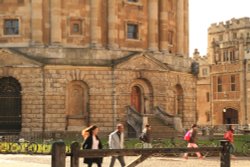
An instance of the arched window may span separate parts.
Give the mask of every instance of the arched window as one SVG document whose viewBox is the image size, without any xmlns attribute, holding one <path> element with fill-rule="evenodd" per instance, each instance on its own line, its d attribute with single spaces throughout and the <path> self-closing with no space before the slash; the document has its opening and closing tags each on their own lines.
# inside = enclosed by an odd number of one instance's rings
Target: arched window
<svg viewBox="0 0 250 167">
<path fill-rule="evenodd" d="M 21 86 L 20 84 L 15 78 L 11 77 L 4 77 L 0 79 L 0 131 L 3 132 L 20 132 L 21 130 Z"/>
</svg>

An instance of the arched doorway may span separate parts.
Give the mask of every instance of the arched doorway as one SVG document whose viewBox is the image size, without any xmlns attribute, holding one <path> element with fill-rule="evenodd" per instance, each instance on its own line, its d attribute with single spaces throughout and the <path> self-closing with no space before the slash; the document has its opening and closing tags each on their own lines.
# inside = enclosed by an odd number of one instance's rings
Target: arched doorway
<svg viewBox="0 0 250 167">
<path fill-rule="evenodd" d="M 134 107 L 135 110 L 140 113 L 142 112 L 142 103 L 143 97 L 142 99 L 143 95 L 142 97 L 142 91 L 140 87 L 138 86 L 133 86 L 131 92 L 131 106 Z"/>
<path fill-rule="evenodd" d="M 223 123 L 226 124 L 238 124 L 238 111 L 234 109 L 230 108 L 226 108 L 228 109 L 223 109 Z"/>
<path fill-rule="evenodd" d="M 81 81 L 72 81 L 68 84 L 67 89 L 67 96 L 66 109 L 67 121 L 66 130 L 78 130 L 84 127 L 88 126 L 89 119 L 88 108 L 88 85 Z"/>
<path fill-rule="evenodd" d="M 4 77 L 0 79 L 0 131 L 3 132 L 20 132 L 21 130 L 21 124 L 22 120 L 21 113 L 21 86 L 20 84 L 15 78 L 11 77 Z"/>
</svg>

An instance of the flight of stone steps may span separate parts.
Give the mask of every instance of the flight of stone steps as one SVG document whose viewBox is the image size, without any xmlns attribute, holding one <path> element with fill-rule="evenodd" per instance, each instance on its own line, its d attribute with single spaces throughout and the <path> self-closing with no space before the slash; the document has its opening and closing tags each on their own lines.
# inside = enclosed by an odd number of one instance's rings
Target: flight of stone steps
<svg viewBox="0 0 250 167">
<path fill-rule="evenodd" d="M 182 134 L 180 134 L 180 133 L 176 131 L 173 127 L 169 125 L 165 125 L 161 120 L 156 117 L 152 115 L 148 117 L 148 123 L 151 125 L 152 129 L 152 137 L 153 139 L 157 139 L 162 138 L 160 139 L 167 138 L 175 137 Z"/>
</svg>

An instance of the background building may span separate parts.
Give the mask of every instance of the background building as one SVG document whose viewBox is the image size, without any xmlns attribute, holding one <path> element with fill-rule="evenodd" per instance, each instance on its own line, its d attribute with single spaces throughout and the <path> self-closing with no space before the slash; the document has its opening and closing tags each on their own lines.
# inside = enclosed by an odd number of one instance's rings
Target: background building
<svg viewBox="0 0 250 167">
<path fill-rule="evenodd" d="M 190 63 L 188 47 L 188 0 L 81 0 L 0 0 L 0 104 L 0 127 L 2 132 L 11 131 L 24 132 L 37 131 L 41 132 L 58 131 L 78 131 L 91 124 L 97 124 L 103 133 L 108 133 L 114 129 L 117 122 L 125 123 L 128 134 L 139 133 L 143 122 L 155 123 L 155 129 L 166 129 L 170 131 L 174 127 L 180 130 L 181 124 L 187 126 L 195 122 L 195 107 L 196 101 L 195 92 L 196 80 L 190 72 Z M 168 124 L 169 129 L 162 127 Z M 157 119 L 164 119 L 162 123 Z"/>
<path fill-rule="evenodd" d="M 197 99 L 200 99 L 201 103 L 197 102 L 197 108 L 199 115 L 199 124 L 206 124 L 216 125 L 221 124 L 237 124 L 244 125 L 250 123 L 250 105 L 249 101 L 250 97 L 249 86 L 250 88 L 249 79 L 250 81 L 249 71 L 250 73 L 249 67 L 250 35 L 250 18 L 241 18 L 239 19 L 232 19 L 224 23 L 214 24 L 211 25 L 208 30 L 208 56 L 202 58 L 198 56 L 195 56 L 199 62 L 203 62 L 200 67 L 200 71 L 197 89 Z M 199 90 L 203 90 L 202 94 Z"/>
</svg>

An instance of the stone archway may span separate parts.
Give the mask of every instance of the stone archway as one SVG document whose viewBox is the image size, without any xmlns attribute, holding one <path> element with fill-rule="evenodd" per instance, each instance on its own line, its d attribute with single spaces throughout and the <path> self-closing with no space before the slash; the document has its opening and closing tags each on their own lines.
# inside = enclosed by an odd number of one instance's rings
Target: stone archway
<svg viewBox="0 0 250 167">
<path fill-rule="evenodd" d="M 142 114 L 149 114 L 152 112 L 151 110 L 153 106 L 153 90 L 151 85 L 149 81 L 142 79 L 138 79 L 136 80 L 130 84 L 130 90 L 131 94 L 130 99 L 130 105 L 136 109 L 136 110 Z"/>
<path fill-rule="evenodd" d="M 79 130 L 87 126 L 88 126 L 89 120 L 88 106 L 89 102 L 89 97 L 88 88 L 87 84 L 82 81 L 72 81 L 67 85 L 66 102 L 66 115 L 67 121 L 66 126 L 66 130 Z"/>
<path fill-rule="evenodd" d="M 238 124 L 238 111 L 232 108 L 227 108 L 223 109 L 223 124 Z"/>
<path fill-rule="evenodd" d="M 16 79 L 12 77 L 4 77 L 0 79 L 0 131 L 3 132 L 20 132 L 21 130 L 22 119 L 21 108 L 21 86 L 19 82 Z"/>
</svg>

